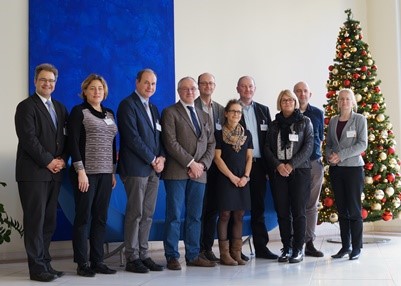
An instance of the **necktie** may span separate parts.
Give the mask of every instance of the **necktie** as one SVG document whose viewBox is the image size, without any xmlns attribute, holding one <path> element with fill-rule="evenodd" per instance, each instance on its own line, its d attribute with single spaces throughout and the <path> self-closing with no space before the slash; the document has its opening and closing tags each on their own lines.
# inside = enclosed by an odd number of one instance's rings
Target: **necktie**
<svg viewBox="0 0 401 286">
<path fill-rule="evenodd" d="M 152 125 L 153 128 L 153 123 L 152 116 L 149 106 L 148 102 L 144 102 L 144 106 L 147 113 L 150 121 Z"/>
<path fill-rule="evenodd" d="M 190 111 L 191 119 L 195 128 L 197 136 L 199 137 L 201 133 L 201 130 L 195 114 L 194 109 L 192 106 L 187 106 L 187 107 Z"/>
<path fill-rule="evenodd" d="M 53 110 L 52 102 L 49 100 L 47 100 L 46 103 L 47 106 L 54 125 L 57 130 L 57 116 L 54 109 Z"/>
</svg>

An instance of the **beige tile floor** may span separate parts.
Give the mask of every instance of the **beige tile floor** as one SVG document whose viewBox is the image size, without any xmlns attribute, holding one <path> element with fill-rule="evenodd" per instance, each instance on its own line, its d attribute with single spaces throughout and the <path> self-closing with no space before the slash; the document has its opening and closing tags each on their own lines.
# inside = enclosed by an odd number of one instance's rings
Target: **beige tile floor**
<svg viewBox="0 0 401 286">
<path fill-rule="evenodd" d="M 376 234 L 366 233 L 365 238 L 371 240 L 378 238 L 386 238 L 391 240 L 386 243 L 369 243 L 364 245 L 360 259 L 355 261 L 350 261 L 346 258 L 338 260 L 331 259 L 330 255 L 335 253 L 340 249 L 340 244 L 327 241 L 331 239 L 337 240 L 339 237 L 327 236 L 319 236 L 315 241 L 315 246 L 326 254 L 323 258 L 305 257 L 303 262 L 296 264 L 279 263 L 275 261 L 252 258 L 246 266 L 218 266 L 214 268 L 185 267 L 183 255 L 185 249 L 181 248 L 181 255 L 182 271 L 175 271 L 165 270 L 161 272 L 153 272 L 146 274 L 137 274 L 126 272 L 120 264 L 120 256 L 116 254 L 105 261 L 109 266 L 118 270 L 116 275 L 97 275 L 93 279 L 76 276 L 76 267 L 71 258 L 56 259 L 52 262 L 54 268 L 65 271 L 66 275 L 48 284 L 53 285 L 131 285 L 175 286 L 188 285 L 244 285 L 248 286 L 257 285 L 333 285 L 337 286 L 350 285 L 355 286 L 362 285 L 366 286 L 373 285 L 377 286 L 386 285 L 401 285 L 401 235 L 388 234 L 384 233 Z M 0 264 L 0 285 L 39 285 L 43 283 L 29 280 L 26 262 Z M 165 264 L 163 252 L 161 243 L 153 243 L 151 254 L 152 258 L 158 263 Z M 279 254 L 281 246 L 280 240 L 276 237 L 268 244 L 271 250 Z M 243 252 L 250 255 L 249 247 L 244 246 Z M 218 254 L 217 246 L 214 250 Z"/>
</svg>

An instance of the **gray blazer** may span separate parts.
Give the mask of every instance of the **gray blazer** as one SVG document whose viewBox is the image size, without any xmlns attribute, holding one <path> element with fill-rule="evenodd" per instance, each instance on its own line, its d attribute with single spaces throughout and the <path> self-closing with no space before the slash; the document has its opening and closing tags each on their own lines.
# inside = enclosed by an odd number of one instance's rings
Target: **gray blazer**
<svg viewBox="0 0 401 286">
<path fill-rule="evenodd" d="M 211 120 L 208 114 L 202 110 L 195 108 L 199 121 L 201 129 L 201 135 L 197 138 L 195 129 L 189 116 L 182 103 L 179 100 L 177 103 L 165 109 L 162 113 L 161 124 L 162 122 L 162 138 L 165 148 L 167 154 L 165 166 L 162 176 L 163 179 L 178 180 L 182 180 L 189 179 L 187 165 L 193 160 L 199 163 L 204 163 L 208 169 L 213 161 L 215 146 L 215 140 Z M 194 181 L 206 183 L 206 171 L 202 176 Z"/>
<path fill-rule="evenodd" d="M 216 124 L 220 124 L 221 128 L 224 124 L 225 120 L 224 111 L 224 107 L 218 103 L 214 101 L 212 101 L 213 119 L 213 133 L 216 129 Z M 199 95 L 195 100 L 194 103 L 195 107 L 199 108 L 201 110 L 203 109 L 202 105 L 202 101 Z"/>
<path fill-rule="evenodd" d="M 352 112 L 351 116 L 343 129 L 340 140 L 338 140 L 336 130 L 339 119 L 338 115 L 331 118 L 328 126 L 326 138 L 326 159 L 333 152 L 338 154 L 341 160 L 337 165 L 349 167 L 363 166 L 364 162 L 361 153 L 367 149 L 367 120 L 363 115 Z"/>
</svg>

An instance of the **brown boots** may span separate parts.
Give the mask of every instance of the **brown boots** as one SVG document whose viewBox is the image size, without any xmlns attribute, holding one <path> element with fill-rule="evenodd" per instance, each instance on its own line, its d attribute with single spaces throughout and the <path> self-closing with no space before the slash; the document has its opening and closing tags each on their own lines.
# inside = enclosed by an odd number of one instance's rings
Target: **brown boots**
<svg viewBox="0 0 401 286">
<path fill-rule="evenodd" d="M 223 240 L 219 240 L 220 261 L 220 264 L 225 265 L 235 266 L 238 265 L 237 261 L 234 260 L 231 256 L 229 250 L 229 241 L 227 240 L 221 241 Z"/>
<path fill-rule="evenodd" d="M 233 259 L 239 264 L 237 265 L 245 265 L 246 263 L 247 262 L 241 259 L 242 243 L 242 239 L 232 239 L 231 241 L 231 245 L 230 254 Z"/>
</svg>

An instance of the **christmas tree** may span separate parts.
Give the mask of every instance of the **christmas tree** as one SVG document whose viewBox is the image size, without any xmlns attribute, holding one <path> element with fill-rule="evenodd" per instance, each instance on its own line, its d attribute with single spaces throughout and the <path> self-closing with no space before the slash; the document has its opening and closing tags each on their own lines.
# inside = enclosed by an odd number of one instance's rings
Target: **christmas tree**
<svg viewBox="0 0 401 286">
<path fill-rule="evenodd" d="M 365 163 L 364 167 L 365 173 L 365 184 L 361 199 L 362 203 L 362 218 L 366 221 L 388 220 L 401 217 L 401 210 L 400 205 L 401 193 L 400 162 L 395 151 L 396 143 L 391 124 L 386 113 L 386 104 L 380 88 L 381 80 L 376 80 L 377 68 L 369 50 L 368 44 L 363 41 L 363 35 L 359 21 L 353 20 L 351 10 L 346 10 L 347 19 L 340 31 L 337 39 L 335 59 L 333 64 L 329 66 L 329 78 L 327 82 L 327 102 L 324 106 L 325 112 L 325 126 L 326 130 L 331 117 L 337 114 L 337 97 L 338 91 L 344 88 L 349 88 L 354 91 L 358 107 L 358 113 L 362 114 L 367 118 L 368 128 L 368 148 L 362 155 Z M 319 204 L 319 223 L 324 222 L 336 223 L 338 219 L 334 195 L 330 184 L 328 172 L 329 166 L 325 165 L 325 174 Z M 323 154 L 325 147 L 325 143 L 323 143 Z M 327 160 L 323 157 L 325 164 Z"/>
</svg>

